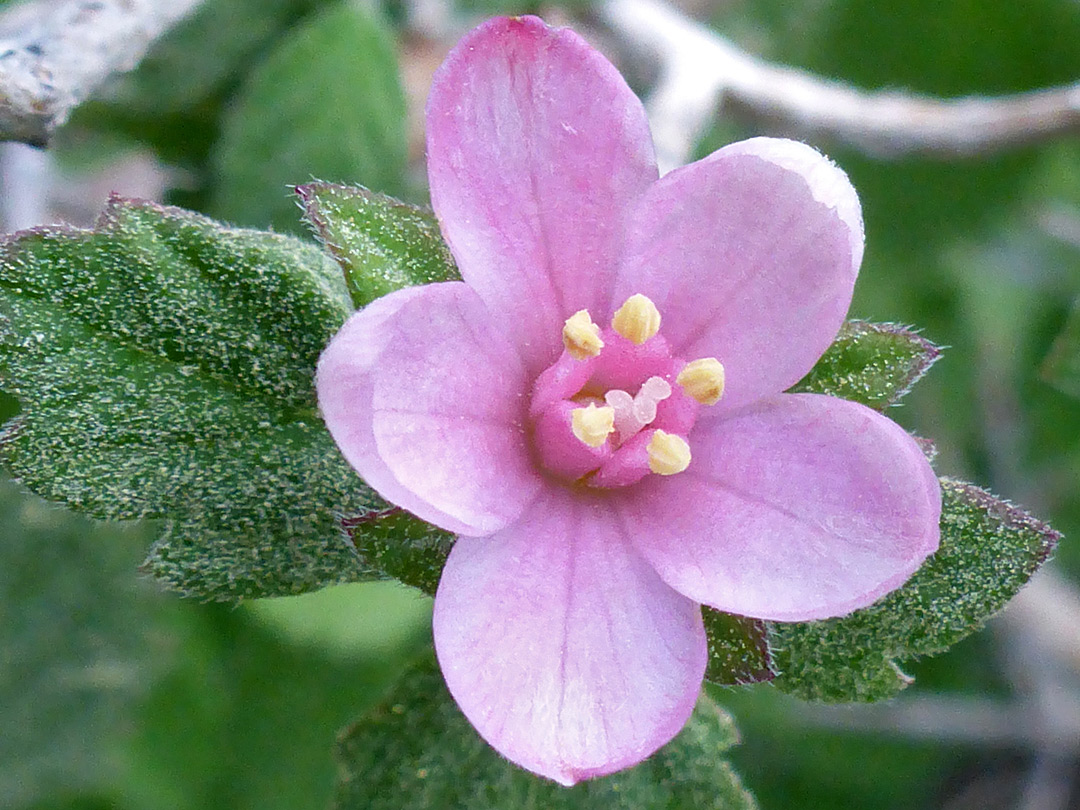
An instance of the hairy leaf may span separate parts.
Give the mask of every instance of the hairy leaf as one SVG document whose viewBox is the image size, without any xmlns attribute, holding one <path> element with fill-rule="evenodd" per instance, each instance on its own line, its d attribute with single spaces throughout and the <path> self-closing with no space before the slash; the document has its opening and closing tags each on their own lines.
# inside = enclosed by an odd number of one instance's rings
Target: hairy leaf
<svg viewBox="0 0 1080 810">
<path fill-rule="evenodd" d="M 18 234 L 0 243 L 0 386 L 20 398 L 23 413 L 6 427 L 0 446 L 3 460 L 33 491 L 95 516 L 112 519 L 154 517 L 169 520 L 146 565 L 150 571 L 184 593 L 219 599 L 297 592 L 365 575 L 365 567 L 337 525 L 338 516 L 384 507 L 341 458 L 317 414 L 312 378 L 319 353 L 352 309 L 338 267 L 314 247 L 279 235 L 225 228 L 205 218 L 177 209 L 114 199 L 95 230 L 41 229 Z"/>
<path fill-rule="evenodd" d="M 834 342 L 807 375 L 790 390 L 801 392 L 820 393 L 855 401 L 879 410 L 884 410 L 900 400 L 940 356 L 940 349 L 913 331 L 891 324 L 876 324 L 854 320 L 846 322 Z"/>
<path fill-rule="evenodd" d="M 750 810 L 756 806 L 722 755 L 738 740 L 730 716 L 708 698 L 703 696 L 688 726 L 669 745 L 635 768 L 567 789 L 522 771 L 496 754 L 477 735 L 451 699 L 432 660 L 427 658 L 404 676 L 383 704 L 342 734 L 339 745 L 340 776 L 336 805 L 339 810 L 374 810 L 466 808 L 470 810 L 557 810 L 561 808 L 619 810 L 694 808 L 698 810 Z"/>
<path fill-rule="evenodd" d="M 1049 556 L 1061 535 L 1013 506 L 970 484 L 942 479 L 943 505 L 940 548 L 906 584 L 870 607 L 841 618 L 812 623 L 770 623 L 770 639 L 779 675 L 774 682 L 778 688 L 804 698 L 833 702 L 877 700 L 893 696 L 911 682 L 895 662 L 943 650 L 979 628 L 1013 596 Z"/>
<path fill-rule="evenodd" d="M 460 278 L 433 213 L 404 203 L 360 187 L 310 182 L 296 189 L 308 221 L 320 241 L 342 266 L 354 302 L 358 307 L 401 287 L 456 279 Z"/>
<path fill-rule="evenodd" d="M 213 155 L 218 177 L 212 209 L 218 216 L 249 225 L 298 231 L 300 225 L 294 201 L 287 186 L 305 182 L 313 176 L 334 180 L 350 180 L 393 193 L 401 193 L 406 159 L 405 106 L 392 39 L 368 7 L 344 2 L 327 9 L 291 32 L 248 79 L 225 118 L 222 135 Z"/>
</svg>

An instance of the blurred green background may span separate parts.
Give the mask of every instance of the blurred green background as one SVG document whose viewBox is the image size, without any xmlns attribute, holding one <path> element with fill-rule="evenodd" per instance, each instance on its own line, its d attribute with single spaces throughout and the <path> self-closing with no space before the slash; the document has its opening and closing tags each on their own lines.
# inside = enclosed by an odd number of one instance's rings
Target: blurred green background
<svg viewBox="0 0 1080 810">
<path fill-rule="evenodd" d="M 135 572 L 154 528 L 96 524 L 67 514 L 3 482 L 0 496 L 0 808 L 149 810 L 159 808 L 324 808 L 334 792 L 334 735 L 388 690 L 396 674 L 428 645 L 430 602 L 410 590 L 384 583 L 339 587 L 311 595 L 231 607 L 178 601 Z M 467 0 L 438 7 L 449 24 L 445 39 L 416 24 L 418 7 L 402 1 L 360 4 L 314 0 L 208 0 L 196 15 L 157 44 L 142 66 L 80 109 L 58 138 L 53 155 L 57 169 L 84 197 L 56 204 L 61 213 L 100 208 L 110 178 L 137 153 L 168 200 L 239 224 L 305 232 L 287 186 L 313 178 L 360 183 L 423 203 L 422 99 L 432 70 L 460 31 L 485 14 L 538 11 L 555 20 L 578 20 L 586 36 L 605 34 L 586 3 L 513 5 L 502 0 Z M 938 444 L 938 472 L 971 480 L 1030 509 L 1070 537 L 1080 533 L 1080 391 L 1048 372 L 1047 357 L 1080 355 L 1080 326 L 1054 350 L 1080 295 L 1080 143 L 1073 137 L 982 158 L 878 160 L 829 141 L 816 143 L 848 171 L 862 198 L 869 241 L 852 315 L 913 325 L 949 351 L 892 417 Z M 690 3 L 683 10 L 755 54 L 857 85 L 951 96 L 1013 92 L 1080 79 L 1080 5 L 1073 0 L 803 0 L 716 0 Z M 744 739 L 733 760 L 765 810 L 1026 807 L 1039 757 L 1020 744 L 830 729 L 766 687 L 716 692 L 734 713 Z M 986 630 L 942 656 L 910 665 L 917 682 L 904 697 L 971 696 L 1002 704 L 1016 697 L 1017 682 L 998 635 Z M 725 117 L 699 143 L 701 155 L 730 140 L 767 131 Z M 1066 539 L 1057 556 L 1059 570 L 1080 581 L 1080 545 Z M 1073 794 L 1048 807 L 1080 807 L 1080 785 Z M 1074 773 L 1080 760 L 1063 743 L 1061 755 Z M 18 405 L 0 395 L 0 417 L 14 414 Z"/>
</svg>

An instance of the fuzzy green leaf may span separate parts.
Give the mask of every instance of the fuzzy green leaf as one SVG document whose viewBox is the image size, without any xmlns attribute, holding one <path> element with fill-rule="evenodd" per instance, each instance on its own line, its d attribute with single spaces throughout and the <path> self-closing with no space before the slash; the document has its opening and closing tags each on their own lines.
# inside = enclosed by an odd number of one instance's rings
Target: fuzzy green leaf
<svg viewBox="0 0 1080 810">
<path fill-rule="evenodd" d="M 805 377 L 790 390 L 800 392 L 820 393 L 858 402 L 882 411 L 900 400 L 940 356 L 940 349 L 914 332 L 892 324 L 874 324 L 856 320 L 845 323 L 834 342 Z"/>
<path fill-rule="evenodd" d="M 366 6 L 343 2 L 325 10 L 290 33 L 265 62 L 254 71 L 226 117 L 214 157 L 218 180 L 212 208 L 215 215 L 247 225 L 298 231 L 300 223 L 288 186 L 305 182 L 313 176 L 336 180 L 351 180 L 392 193 L 402 192 L 406 160 L 405 105 L 391 36 Z"/>
<path fill-rule="evenodd" d="M 709 650 L 709 658 L 705 676 L 706 680 L 721 685 L 748 684 L 772 680 L 776 674 L 772 666 L 772 655 L 769 644 L 767 624 L 761 620 L 725 613 L 702 605 L 703 616 Z"/>
<path fill-rule="evenodd" d="M 1061 535 L 1015 507 L 970 484 L 942 478 L 943 500 L 940 548 L 905 585 L 872 606 L 841 618 L 819 622 L 770 625 L 770 638 L 779 676 L 773 682 L 778 688 L 804 698 L 833 702 L 877 700 L 893 696 L 911 682 L 895 662 L 942 651 L 977 629 L 1012 598 L 1050 554 Z"/>
<path fill-rule="evenodd" d="M 1042 367 L 1042 374 L 1045 379 L 1060 390 L 1076 398 L 1080 398 L 1080 301 L 1078 301 L 1072 311 L 1063 330 L 1058 336 Z"/>
<path fill-rule="evenodd" d="M 448 695 L 433 661 L 426 659 L 407 673 L 384 702 L 341 736 L 338 749 L 340 779 L 337 793 L 336 810 L 442 810 L 446 808 L 538 810 L 620 810 L 695 808 L 699 810 L 752 810 L 756 805 L 722 755 L 738 740 L 730 716 L 708 698 L 703 696 L 689 724 L 672 743 L 635 768 L 604 778 L 585 782 L 567 789 L 524 772 L 500 757 L 480 739 Z"/>
<path fill-rule="evenodd" d="M 188 211 L 114 199 L 94 231 L 58 228 L 22 232 L 0 243 L 0 386 L 20 399 L 23 413 L 7 426 L 0 447 L 3 460 L 33 491 L 95 516 L 109 519 L 164 518 L 169 522 L 146 564 L 149 570 L 182 592 L 217 599 L 293 593 L 364 576 L 367 570 L 337 525 L 337 517 L 384 507 L 339 456 L 317 412 L 312 380 L 318 355 L 352 308 L 338 267 L 316 248 L 284 236 L 226 228 Z"/>
<path fill-rule="evenodd" d="M 402 287 L 456 279 L 460 278 L 433 213 L 359 187 L 310 182 L 296 189 L 307 219 L 318 239 L 337 260 L 343 269 L 354 303 L 360 307 L 379 297 Z"/>
</svg>

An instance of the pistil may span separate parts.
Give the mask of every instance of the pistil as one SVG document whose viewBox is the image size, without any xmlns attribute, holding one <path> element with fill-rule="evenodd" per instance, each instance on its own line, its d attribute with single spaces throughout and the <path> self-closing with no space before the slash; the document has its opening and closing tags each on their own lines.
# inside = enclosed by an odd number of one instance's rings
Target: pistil
<svg viewBox="0 0 1080 810">
<path fill-rule="evenodd" d="M 610 390 L 605 395 L 605 401 L 614 410 L 614 426 L 618 433 L 619 444 L 626 442 L 655 419 L 659 403 L 671 396 L 672 390 L 670 384 L 660 377 L 652 376 L 642 385 L 636 396 L 631 397 L 629 393 L 619 389 Z"/>
</svg>

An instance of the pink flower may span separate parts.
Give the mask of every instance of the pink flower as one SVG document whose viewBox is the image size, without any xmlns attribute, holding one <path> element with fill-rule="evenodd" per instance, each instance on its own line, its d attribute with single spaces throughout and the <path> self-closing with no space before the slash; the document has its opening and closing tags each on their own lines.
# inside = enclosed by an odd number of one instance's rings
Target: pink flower
<svg viewBox="0 0 1080 810">
<path fill-rule="evenodd" d="M 807 145 L 765 137 L 739 142 L 659 179 L 643 108 L 612 65 L 575 34 L 526 18 L 493 20 L 471 32 L 436 73 L 427 109 L 429 173 L 433 205 L 464 280 L 401 290 L 371 303 L 348 321 L 319 361 L 318 394 L 327 425 L 348 461 L 384 498 L 459 536 L 441 577 L 434 608 L 434 643 L 450 692 L 483 737 L 512 762 L 565 784 L 615 771 L 646 758 L 682 728 L 700 690 L 707 654 L 699 602 L 731 613 L 782 621 L 820 619 L 863 608 L 905 581 L 937 546 L 941 491 L 917 444 L 894 422 L 861 405 L 824 396 L 781 393 L 805 375 L 836 335 L 848 308 L 864 245 L 859 200 L 844 174 Z"/>
</svg>

